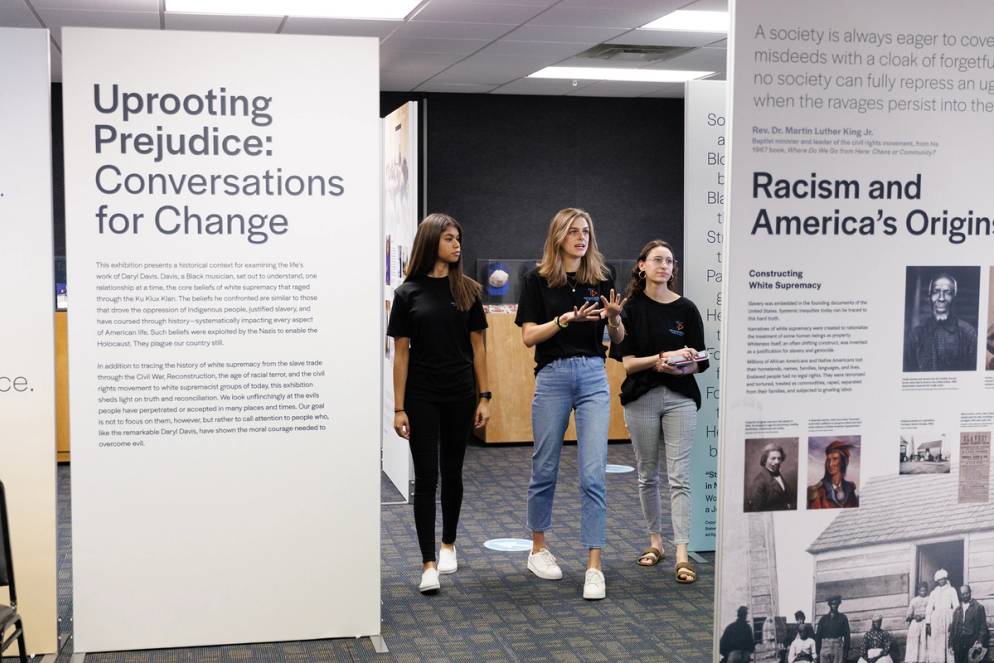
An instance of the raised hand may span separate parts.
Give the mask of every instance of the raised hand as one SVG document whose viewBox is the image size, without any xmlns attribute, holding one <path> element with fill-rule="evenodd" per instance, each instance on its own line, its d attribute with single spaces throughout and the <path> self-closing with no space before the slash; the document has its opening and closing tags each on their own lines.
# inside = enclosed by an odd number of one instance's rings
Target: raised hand
<svg viewBox="0 0 994 663">
<path fill-rule="evenodd" d="M 608 299 L 601 295 L 601 303 L 603 307 L 602 311 L 604 316 L 615 325 L 620 317 L 622 310 L 628 298 L 621 298 L 620 294 L 616 294 L 615 290 L 612 287 Z"/>
<path fill-rule="evenodd" d="M 574 307 L 573 311 L 562 314 L 560 318 L 564 323 L 581 322 L 595 322 L 601 320 L 601 311 L 598 307 L 600 303 L 587 301 L 580 308 Z"/>
</svg>

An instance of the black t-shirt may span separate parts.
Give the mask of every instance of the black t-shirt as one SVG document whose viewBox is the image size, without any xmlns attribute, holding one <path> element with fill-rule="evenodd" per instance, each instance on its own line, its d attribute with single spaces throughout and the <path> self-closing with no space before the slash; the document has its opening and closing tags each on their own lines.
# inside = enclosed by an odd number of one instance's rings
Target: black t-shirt
<svg viewBox="0 0 994 663">
<path fill-rule="evenodd" d="M 529 322 L 539 324 L 547 323 L 559 315 L 580 307 L 587 301 L 600 302 L 600 296 L 608 297 L 614 285 L 614 273 L 609 273 L 608 278 L 600 283 L 588 284 L 577 283 L 575 273 L 568 273 L 567 283 L 557 288 L 550 288 L 545 278 L 540 276 L 536 267 L 528 272 L 523 282 L 515 323 L 519 326 Z M 603 341 L 606 319 L 598 322 L 578 322 L 570 324 L 566 329 L 561 329 L 550 338 L 535 347 L 536 374 L 546 365 L 558 359 L 577 356 L 605 357 L 605 348 Z"/>
<path fill-rule="evenodd" d="M 702 320 L 697 308 L 689 299 L 682 297 L 664 305 L 653 300 L 639 291 L 626 303 L 622 314 L 626 335 L 622 343 L 611 347 L 611 357 L 620 361 L 627 355 L 643 357 L 688 347 L 698 350 L 706 349 Z M 657 386 L 663 385 L 694 400 L 699 410 L 701 403 L 701 394 L 693 375 L 675 376 L 649 369 L 627 376 L 622 385 L 620 398 L 622 404 L 632 402 Z M 698 371 L 703 372 L 710 366 L 708 361 L 698 362 Z"/>
<path fill-rule="evenodd" d="M 410 338 L 410 351 L 405 397 L 436 402 L 453 402 L 475 397 L 475 379 L 470 332 L 483 330 L 488 326 L 481 303 L 478 298 L 467 312 L 458 310 L 446 277 L 436 278 L 422 276 L 409 278 L 396 289 L 387 330 L 389 336 Z"/>
</svg>

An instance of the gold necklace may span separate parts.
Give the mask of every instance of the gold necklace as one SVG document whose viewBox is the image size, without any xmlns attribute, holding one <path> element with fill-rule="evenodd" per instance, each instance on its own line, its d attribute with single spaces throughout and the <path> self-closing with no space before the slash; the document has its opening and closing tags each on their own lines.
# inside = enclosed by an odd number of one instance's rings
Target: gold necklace
<svg viewBox="0 0 994 663">
<path fill-rule="evenodd" d="M 576 288 L 578 284 L 578 280 L 575 280 L 571 281 L 569 276 L 567 273 L 566 277 L 567 285 L 571 288 L 571 292 L 575 293 L 576 292 Z"/>
</svg>

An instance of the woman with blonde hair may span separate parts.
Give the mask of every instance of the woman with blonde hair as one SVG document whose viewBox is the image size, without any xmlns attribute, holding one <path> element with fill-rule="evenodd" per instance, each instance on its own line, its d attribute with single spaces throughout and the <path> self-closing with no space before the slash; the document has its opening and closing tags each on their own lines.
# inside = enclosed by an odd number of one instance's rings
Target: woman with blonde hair
<svg viewBox="0 0 994 663">
<path fill-rule="evenodd" d="M 461 267 L 462 227 L 449 215 L 435 213 L 426 217 L 418 226 L 404 283 L 395 291 L 387 333 L 395 339 L 394 376 L 395 416 L 393 425 L 398 435 L 409 440 L 415 470 L 414 517 L 423 563 L 420 592 L 433 593 L 440 589 L 439 575 L 457 571 L 455 541 L 463 494 L 462 473 L 464 453 L 473 426 L 482 427 L 488 421 L 490 400 L 483 335 L 487 324 L 480 299 L 481 285 L 463 274 Z M 442 538 L 438 562 L 435 553 L 435 491 L 441 473 Z"/>
<path fill-rule="evenodd" d="M 613 289 L 613 276 L 598 249 L 591 216 L 579 208 L 560 209 L 549 225 L 541 262 L 525 276 L 515 323 L 521 326 L 524 345 L 535 348 L 536 386 L 532 406 L 534 445 L 531 480 L 528 491 L 528 526 L 532 532 L 532 550 L 528 557 L 528 570 L 544 580 L 562 579 L 562 570 L 545 544 L 545 532 L 551 527 L 552 511 L 562 445 L 571 411 L 575 411 L 581 503 L 580 539 L 588 554 L 583 595 L 585 599 L 602 599 L 607 592 L 601 566 L 601 550 L 604 546 L 606 511 L 605 473 L 606 469 L 610 395 L 605 368 L 605 347 L 602 341 L 605 325 L 613 342 L 621 342 L 625 334 L 620 315 L 623 302 Z"/>
</svg>

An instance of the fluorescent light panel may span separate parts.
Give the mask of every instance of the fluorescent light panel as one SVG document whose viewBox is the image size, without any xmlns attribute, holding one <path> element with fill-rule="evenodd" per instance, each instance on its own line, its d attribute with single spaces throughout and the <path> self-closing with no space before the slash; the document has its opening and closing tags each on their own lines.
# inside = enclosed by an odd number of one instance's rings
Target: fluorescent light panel
<svg viewBox="0 0 994 663">
<path fill-rule="evenodd" d="M 528 76 L 532 78 L 583 80 L 599 80 L 641 82 L 657 82 L 662 83 L 683 82 L 709 76 L 715 72 L 675 70 L 591 67 L 547 67 Z"/>
<path fill-rule="evenodd" d="M 382 20 L 402 20 L 420 4 L 420 0 L 166 0 L 165 7 L 167 12 L 179 13 L 239 15 L 250 16 L 286 16 L 320 18 Z"/>
<path fill-rule="evenodd" d="M 640 29 L 674 31 L 727 33 L 729 28 L 729 13 L 718 11 L 706 11 L 678 10 L 665 15 L 641 27 Z"/>
</svg>

